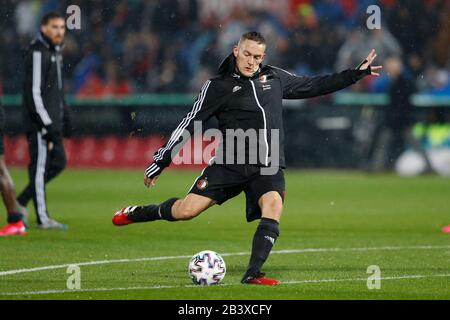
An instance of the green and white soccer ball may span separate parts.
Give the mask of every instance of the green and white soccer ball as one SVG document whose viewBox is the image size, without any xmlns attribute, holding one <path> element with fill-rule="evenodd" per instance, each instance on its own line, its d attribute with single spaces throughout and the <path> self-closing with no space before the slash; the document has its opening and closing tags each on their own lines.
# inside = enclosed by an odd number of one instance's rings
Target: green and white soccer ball
<svg viewBox="0 0 450 320">
<path fill-rule="evenodd" d="M 226 267 L 225 262 L 221 256 L 217 253 L 213 251 L 209 250 L 205 250 L 195 254 L 191 259 L 189 263 L 189 274 L 194 284 L 199 285 L 215 285 L 219 283 L 224 277 L 226 273 Z"/>
</svg>

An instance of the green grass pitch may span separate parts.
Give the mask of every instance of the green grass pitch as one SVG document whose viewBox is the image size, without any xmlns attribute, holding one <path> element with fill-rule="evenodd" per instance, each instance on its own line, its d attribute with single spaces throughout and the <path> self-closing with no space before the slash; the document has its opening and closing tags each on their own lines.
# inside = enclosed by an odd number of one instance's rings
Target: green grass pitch
<svg viewBox="0 0 450 320">
<path fill-rule="evenodd" d="M 251 242 L 257 223 L 245 223 L 245 203 L 242 195 L 220 206 L 214 206 L 197 218 L 187 222 L 170 223 L 161 221 L 118 228 L 111 224 L 112 214 L 125 205 L 155 203 L 173 196 L 184 196 L 198 172 L 168 171 L 161 176 L 156 187 L 150 190 L 143 187 L 143 171 L 71 170 L 65 172 L 48 186 L 49 209 L 53 217 L 69 225 L 69 231 L 42 231 L 35 228 L 34 209 L 29 205 L 31 228 L 26 237 L 0 238 L 0 299 L 450 299 L 450 235 L 442 234 L 439 228 L 450 223 L 450 179 L 428 176 L 413 178 L 400 178 L 392 175 L 370 176 L 355 172 L 313 171 L 286 170 L 287 195 L 281 225 L 281 234 L 265 266 L 267 275 L 281 280 L 284 284 L 274 287 L 246 286 L 238 284 L 248 262 Z M 193 286 L 187 274 L 188 257 L 206 248 L 223 254 L 227 265 L 227 273 L 222 285 L 210 287 Z M 67 264 L 81 263 L 81 291 L 67 290 Z M 381 273 L 381 288 L 369 290 L 367 286 L 367 268 L 371 265 L 379 266 Z M 26 183 L 26 170 L 14 169 L 12 173 L 19 191 Z M 1 224 L 6 221 L 3 208 L 0 217 Z"/>
</svg>

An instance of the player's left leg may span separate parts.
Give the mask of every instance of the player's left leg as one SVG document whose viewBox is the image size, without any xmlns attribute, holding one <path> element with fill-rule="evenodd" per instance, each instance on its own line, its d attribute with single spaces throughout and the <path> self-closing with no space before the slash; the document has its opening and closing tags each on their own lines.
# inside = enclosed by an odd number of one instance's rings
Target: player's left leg
<svg viewBox="0 0 450 320">
<path fill-rule="evenodd" d="M 279 222 L 282 214 L 285 189 L 284 171 L 280 169 L 275 175 L 270 176 L 264 175 L 260 175 L 253 179 L 246 190 L 247 202 L 247 220 L 250 221 L 261 218 L 253 238 L 251 256 L 247 271 L 241 281 L 242 283 L 274 285 L 280 282 L 272 279 L 265 278 L 261 270 L 263 265 L 267 259 L 279 235 Z"/>
<path fill-rule="evenodd" d="M 277 191 L 270 191 L 261 196 L 258 202 L 259 207 L 261 208 L 262 216 L 259 224 L 253 238 L 252 249 L 249 265 L 247 271 L 242 280 L 243 283 L 258 284 L 278 284 L 279 281 L 262 277 L 265 276 L 261 271 L 263 265 L 267 259 L 279 235 L 279 223 L 283 207 L 283 201 L 280 195 Z"/>
</svg>

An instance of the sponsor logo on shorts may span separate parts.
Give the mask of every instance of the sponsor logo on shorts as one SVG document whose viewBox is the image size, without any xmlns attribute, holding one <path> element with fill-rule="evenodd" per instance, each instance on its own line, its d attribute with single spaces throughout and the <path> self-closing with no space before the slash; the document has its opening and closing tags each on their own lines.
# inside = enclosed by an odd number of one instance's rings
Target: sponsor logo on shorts
<svg viewBox="0 0 450 320">
<path fill-rule="evenodd" d="M 203 179 L 198 180 L 196 185 L 199 190 L 203 190 L 207 188 L 208 182 L 206 178 L 205 178 Z"/>
</svg>

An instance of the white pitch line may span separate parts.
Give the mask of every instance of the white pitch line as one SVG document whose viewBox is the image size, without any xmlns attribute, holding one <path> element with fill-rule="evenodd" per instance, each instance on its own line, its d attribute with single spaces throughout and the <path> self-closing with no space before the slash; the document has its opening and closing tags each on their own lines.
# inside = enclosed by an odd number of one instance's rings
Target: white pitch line
<svg viewBox="0 0 450 320">
<path fill-rule="evenodd" d="M 11 296 L 34 295 L 42 295 L 55 294 L 72 293 L 95 292 L 122 291 L 144 290 L 161 289 L 199 288 L 203 288 L 203 286 L 189 285 L 180 286 L 162 285 L 156 286 L 148 286 L 128 287 L 106 288 L 95 288 L 72 290 L 54 290 L 36 291 L 14 292 L 0 292 L 0 296 Z M 356 281 L 367 281 L 367 278 L 345 278 L 343 279 L 316 279 L 298 280 L 282 282 L 279 286 L 300 284 L 317 283 L 349 282 Z M 415 279 L 441 277 L 450 277 L 450 274 L 431 274 L 429 275 L 414 275 L 392 276 L 388 277 L 372 278 L 372 280 L 392 280 Z M 228 286 L 237 286 L 242 284 L 236 283 L 234 284 L 222 284 L 217 287 Z"/>
<path fill-rule="evenodd" d="M 16 274 L 66 268 L 72 265 L 83 266 L 102 265 L 106 264 L 123 263 L 154 261 L 181 259 L 188 259 L 192 257 L 189 255 L 182 255 L 178 256 L 147 257 L 131 259 L 117 259 L 69 263 L 57 265 L 51 265 L 38 267 L 10 270 L 4 271 L 0 271 L 0 276 L 12 275 Z M 431 245 L 421 245 L 419 246 L 395 246 L 373 247 L 345 248 L 312 248 L 283 250 L 275 250 L 270 253 L 273 254 L 288 254 L 311 253 L 319 252 L 322 253 L 330 252 L 367 251 L 387 251 L 410 250 L 425 250 L 446 249 L 450 249 L 450 245 L 435 246 Z M 233 253 L 221 253 L 221 256 L 236 256 L 249 255 L 251 252 L 237 252 Z"/>
<path fill-rule="evenodd" d="M 80 262 L 70 263 L 58 265 L 53 265 L 24 269 L 20 269 L 5 271 L 0 272 L 0 276 L 11 275 L 15 274 L 33 272 L 40 271 L 66 268 L 73 265 L 82 266 L 98 265 L 119 263 L 136 262 L 152 261 L 165 260 L 177 259 L 186 258 L 191 258 L 191 256 L 162 256 L 160 257 L 153 257 L 130 259 L 122 259 L 102 260 L 96 261 Z"/>
<path fill-rule="evenodd" d="M 337 282 L 363 281 L 367 281 L 369 279 L 367 278 L 348 278 L 346 279 L 321 279 L 317 280 L 313 279 L 307 280 L 296 280 L 283 282 L 280 284 L 299 284 L 314 283 Z M 428 278 L 441 277 L 450 277 L 450 274 L 433 274 L 429 275 L 412 275 L 396 276 L 373 278 L 370 279 L 372 280 L 391 280 L 414 279 Z"/>
</svg>

